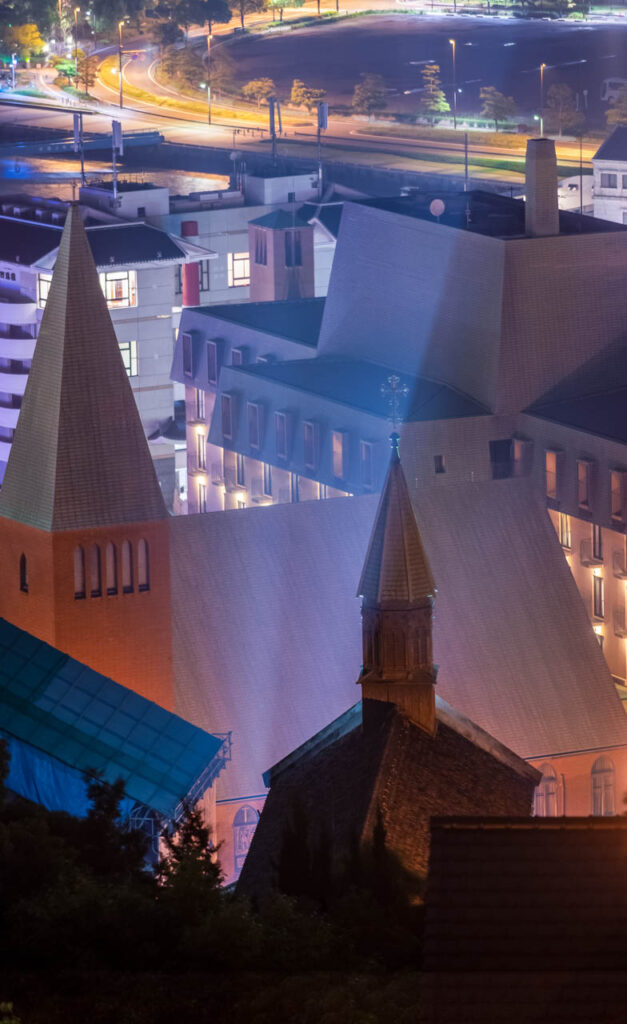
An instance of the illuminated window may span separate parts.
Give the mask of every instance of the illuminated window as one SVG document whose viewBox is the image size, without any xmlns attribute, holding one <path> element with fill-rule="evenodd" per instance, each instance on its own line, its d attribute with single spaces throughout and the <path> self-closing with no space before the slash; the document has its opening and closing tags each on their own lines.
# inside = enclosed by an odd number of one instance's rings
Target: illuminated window
<svg viewBox="0 0 627 1024">
<path fill-rule="evenodd" d="M 611 471 L 610 478 L 611 500 L 611 515 L 613 519 L 623 521 L 623 496 L 625 472 L 621 470 Z"/>
<path fill-rule="evenodd" d="M 121 549 L 122 577 L 122 589 L 124 594 L 132 593 L 134 589 L 133 556 L 132 546 L 131 542 L 125 540 L 122 544 Z"/>
<path fill-rule="evenodd" d="M 140 539 L 138 543 L 137 554 L 138 591 L 142 592 L 149 591 L 150 587 L 149 547 L 146 539 Z"/>
<path fill-rule="evenodd" d="M 119 347 L 125 369 L 128 377 L 133 377 L 138 375 L 138 367 L 137 344 L 137 340 L 129 340 L 131 341 L 119 342 Z"/>
<path fill-rule="evenodd" d="M 221 413 L 222 433 L 224 438 L 228 439 L 232 439 L 233 426 L 232 417 L 232 396 L 228 394 L 223 394 L 221 397 Z"/>
<path fill-rule="evenodd" d="M 51 274 L 39 273 L 37 280 L 37 299 L 38 307 L 43 309 L 46 304 L 49 292 L 52 276 Z"/>
<path fill-rule="evenodd" d="M 617 188 L 617 174 L 615 173 L 602 172 L 600 177 L 601 181 L 601 188 L 609 188 L 613 189 Z"/>
<path fill-rule="evenodd" d="M 234 287 L 247 286 L 250 281 L 250 261 L 248 252 L 241 252 L 239 253 L 228 253 L 227 259 L 228 287 Z"/>
<path fill-rule="evenodd" d="M 593 524 L 592 529 L 592 550 L 593 558 L 596 560 L 603 561 L 603 544 L 602 529 L 598 524 Z"/>
<path fill-rule="evenodd" d="M 193 348 L 192 335 L 184 331 L 181 335 L 183 370 L 184 375 L 189 377 L 193 376 Z"/>
<path fill-rule="evenodd" d="M 557 452 L 552 450 L 545 450 L 545 485 L 547 498 L 552 499 L 557 499 Z"/>
<path fill-rule="evenodd" d="M 615 770 L 613 762 L 607 756 L 601 756 L 594 763 L 591 774 L 592 788 L 592 806 L 591 813 L 596 816 L 612 816 L 616 813 L 615 788 Z"/>
<path fill-rule="evenodd" d="M 260 434 L 260 409 L 258 404 L 249 402 L 247 407 L 248 421 L 248 434 L 249 446 L 254 449 L 259 449 L 261 441 Z"/>
<path fill-rule="evenodd" d="M 270 497 L 272 496 L 272 466 L 264 462 L 263 469 L 263 492 L 265 496 Z"/>
<path fill-rule="evenodd" d="M 275 419 L 276 447 L 276 454 L 278 458 L 287 459 L 288 455 L 288 442 L 287 419 L 287 414 L 283 412 L 275 412 Z"/>
<path fill-rule="evenodd" d="M 213 384 L 217 384 L 218 376 L 218 349 L 215 341 L 209 341 L 207 344 L 207 378 L 209 383 Z"/>
<path fill-rule="evenodd" d="M 316 469 L 317 463 L 317 436 L 316 425 L 312 422 L 303 422 L 304 461 L 305 467 L 312 470 Z"/>
<path fill-rule="evenodd" d="M 236 872 L 240 871 L 250 847 L 259 816 L 258 812 L 251 805 L 244 805 L 236 812 L 233 822 L 234 856 L 234 867 Z"/>
<path fill-rule="evenodd" d="M 261 265 L 267 265 L 267 237 L 266 233 L 263 229 L 257 228 L 255 230 L 255 263 Z"/>
<path fill-rule="evenodd" d="M 286 267 L 294 267 L 302 265 L 302 255 L 301 232 L 297 230 L 289 230 L 285 232 L 285 263 Z"/>
<path fill-rule="evenodd" d="M 196 461 L 197 469 L 202 470 L 206 470 L 206 441 L 204 433 L 198 432 L 196 435 Z"/>
<path fill-rule="evenodd" d="M 101 575 L 101 554 L 99 545 L 93 543 L 89 549 L 89 584 L 91 597 L 100 597 L 102 592 Z"/>
<path fill-rule="evenodd" d="M 245 487 L 246 480 L 245 471 L 245 457 L 241 453 L 237 453 L 236 458 L 236 482 L 239 487 Z"/>
<path fill-rule="evenodd" d="M 337 478 L 344 479 L 346 472 L 346 462 L 347 434 L 343 431 L 338 431 L 334 430 L 331 437 L 332 445 L 332 469 L 333 475 Z"/>
<path fill-rule="evenodd" d="M 117 550 L 115 544 L 110 542 L 106 544 L 105 555 L 106 591 L 108 596 L 116 595 L 118 591 L 117 564 Z"/>
<path fill-rule="evenodd" d="M 19 562 L 19 570 L 20 590 L 25 593 L 28 593 L 29 586 L 28 585 L 28 573 L 27 560 L 25 554 L 22 552 Z"/>
<path fill-rule="evenodd" d="M 581 509 L 588 510 L 590 505 L 591 462 L 585 460 L 578 460 L 577 465 L 578 504 Z"/>
<path fill-rule="evenodd" d="M 560 544 L 565 548 L 570 549 L 572 545 L 571 540 L 571 525 L 570 516 L 559 512 L 558 523 L 558 528 Z"/>
<path fill-rule="evenodd" d="M 86 594 L 85 585 L 85 564 L 84 551 L 81 546 L 77 546 L 74 550 L 73 560 L 74 568 L 74 595 L 75 599 L 84 599 Z"/>
<path fill-rule="evenodd" d="M 196 418 L 200 420 L 206 420 L 205 392 L 201 389 L 195 389 L 195 398 Z"/>
<path fill-rule="evenodd" d="M 546 763 L 540 766 L 540 770 L 542 774 L 542 778 L 536 790 L 535 797 L 535 815 L 541 817 L 554 817 L 558 815 L 558 779 L 554 768 L 550 763 Z"/>
<path fill-rule="evenodd" d="M 444 455 L 434 455 L 434 470 L 436 474 L 442 474 L 446 473 L 446 460 Z"/>
<path fill-rule="evenodd" d="M 245 509 L 246 507 L 246 501 L 243 499 L 238 499 L 237 502 L 237 509 Z"/>
<path fill-rule="evenodd" d="M 604 579 L 600 576 L 593 576 L 593 613 L 595 618 L 604 618 Z"/>
<path fill-rule="evenodd" d="M 373 446 L 370 442 L 360 441 L 360 474 L 362 486 L 369 488 L 373 486 Z"/>
<path fill-rule="evenodd" d="M 207 510 L 207 485 L 202 482 L 198 482 L 198 507 L 200 513 L 205 513 Z"/>
<path fill-rule="evenodd" d="M 112 271 L 99 273 L 101 287 L 110 308 L 133 307 L 137 305 L 137 288 L 136 273 L 133 269 L 129 271 Z"/>
</svg>

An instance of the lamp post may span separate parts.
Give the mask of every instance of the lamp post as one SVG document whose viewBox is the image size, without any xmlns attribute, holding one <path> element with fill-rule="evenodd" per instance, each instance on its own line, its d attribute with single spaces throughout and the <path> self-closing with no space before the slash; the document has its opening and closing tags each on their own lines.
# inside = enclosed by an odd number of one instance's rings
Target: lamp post
<svg viewBox="0 0 627 1024">
<path fill-rule="evenodd" d="M 122 28 L 125 21 L 118 21 L 119 43 L 119 104 L 120 108 L 123 108 L 123 78 L 122 59 L 123 55 L 122 40 Z"/>
<path fill-rule="evenodd" d="M 12 89 L 15 90 L 16 82 L 16 75 L 15 70 L 16 66 L 17 54 L 12 52 L 11 59 L 12 85 Z"/>
<path fill-rule="evenodd" d="M 211 25 L 208 24 L 207 37 L 207 98 L 208 104 L 207 109 L 208 119 L 208 123 L 210 126 L 212 122 L 211 103 L 211 40 L 212 32 Z"/>
<path fill-rule="evenodd" d="M 448 40 L 452 48 L 453 83 L 453 108 L 454 130 L 457 126 L 457 96 L 456 73 L 456 42 L 453 38 Z"/>
<path fill-rule="evenodd" d="M 540 136 L 544 137 L 544 120 L 543 116 L 544 96 L 544 71 L 547 66 L 545 63 L 541 63 L 540 68 Z"/>
<path fill-rule="evenodd" d="M 78 75 L 78 13 L 80 13 L 80 7 L 74 7 L 74 25 L 75 47 L 75 72 L 76 78 Z"/>
</svg>

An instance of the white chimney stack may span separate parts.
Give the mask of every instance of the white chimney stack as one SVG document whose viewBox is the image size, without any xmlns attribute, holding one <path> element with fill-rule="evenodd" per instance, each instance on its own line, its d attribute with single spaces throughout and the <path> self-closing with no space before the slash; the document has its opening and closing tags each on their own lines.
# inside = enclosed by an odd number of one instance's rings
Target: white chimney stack
<svg viewBox="0 0 627 1024">
<path fill-rule="evenodd" d="M 558 183 L 555 145 L 552 140 L 546 138 L 528 139 L 526 153 L 526 187 L 525 226 L 526 234 L 532 236 L 559 235 Z"/>
</svg>

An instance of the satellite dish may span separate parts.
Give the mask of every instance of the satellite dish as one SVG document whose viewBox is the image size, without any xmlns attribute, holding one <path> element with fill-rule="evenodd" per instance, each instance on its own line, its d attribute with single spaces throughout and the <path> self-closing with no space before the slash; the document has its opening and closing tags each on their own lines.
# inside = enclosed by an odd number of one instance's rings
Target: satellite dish
<svg viewBox="0 0 627 1024">
<path fill-rule="evenodd" d="M 429 208 L 431 215 L 439 219 L 440 216 L 444 213 L 445 209 L 445 204 L 442 199 L 436 198 L 430 204 Z"/>
</svg>

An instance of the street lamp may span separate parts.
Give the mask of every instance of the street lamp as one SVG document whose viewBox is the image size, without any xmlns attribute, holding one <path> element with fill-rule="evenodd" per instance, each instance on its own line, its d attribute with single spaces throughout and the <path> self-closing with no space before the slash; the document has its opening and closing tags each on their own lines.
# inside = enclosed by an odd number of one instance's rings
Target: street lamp
<svg viewBox="0 0 627 1024">
<path fill-rule="evenodd" d="M 75 71 L 76 77 L 78 74 L 78 13 L 82 10 L 78 6 L 74 8 L 74 24 L 75 46 Z"/>
<path fill-rule="evenodd" d="M 207 109 L 208 119 L 208 123 L 210 126 L 212 122 L 211 101 L 211 35 L 212 37 L 211 25 L 208 25 L 207 36 L 207 97 L 208 105 Z"/>
<path fill-rule="evenodd" d="M 544 121 L 543 117 L 544 95 L 544 71 L 547 66 L 544 62 L 540 66 L 540 136 L 544 137 Z"/>
<path fill-rule="evenodd" d="M 123 53 L 122 44 L 122 28 L 124 24 L 124 20 L 118 21 L 119 43 L 119 104 L 120 108 L 123 108 L 123 85 L 122 62 Z"/>
<path fill-rule="evenodd" d="M 453 39 L 448 39 L 452 49 L 453 79 L 453 108 L 454 130 L 457 126 L 457 96 L 456 73 L 456 41 Z"/>
</svg>

